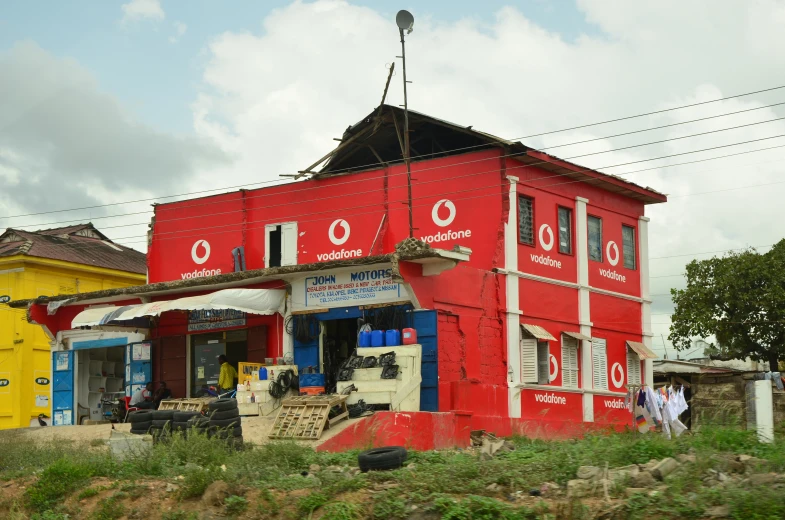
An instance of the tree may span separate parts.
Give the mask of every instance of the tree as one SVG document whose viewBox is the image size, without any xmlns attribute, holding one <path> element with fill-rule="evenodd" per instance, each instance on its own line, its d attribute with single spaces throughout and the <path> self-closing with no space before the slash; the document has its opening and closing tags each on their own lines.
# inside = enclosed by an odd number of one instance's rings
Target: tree
<svg viewBox="0 0 785 520">
<path fill-rule="evenodd" d="M 768 253 L 760 254 L 753 249 L 730 254 L 724 257 L 690 262 L 686 267 L 687 288 L 682 290 L 672 289 L 671 292 L 675 306 L 669 338 L 677 350 L 684 350 L 690 347 L 693 338 L 715 337 L 722 356 L 729 359 L 744 359 L 748 357 L 757 361 L 768 361 L 772 370 L 777 370 L 779 360 L 785 359 L 785 240 L 781 240 Z"/>
</svg>

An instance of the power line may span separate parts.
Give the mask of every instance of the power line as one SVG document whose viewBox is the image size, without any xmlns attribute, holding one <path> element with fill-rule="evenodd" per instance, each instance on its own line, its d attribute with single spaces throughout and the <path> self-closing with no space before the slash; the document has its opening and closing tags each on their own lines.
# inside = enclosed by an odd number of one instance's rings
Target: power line
<svg viewBox="0 0 785 520">
<path fill-rule="evenodd" d="M 518 137 L 505 141 L 496 141 L 502 144 L 506 144 L 510 141 L 535 137 L 585 128 L 626 120 L 704 105 L 785 88 L 785 85 L 748 92 L 707 101 L 689 104 L 656 111 L 649 112 L 561 129 Z M 167 195 L 121 202 L 55 210 L 0 217 L 0 219 L 6 219 L 85 210 L 112 206 L 154 201 L 162 199 L 173 198 L 239 188 L 250 186 L 274 183 L 280 185 L 291 184 L 278 180 L 270 180 L 206 190 L 195 191 L 172 195 Z M 449 152 L 461 151 L 486 146 L 487 144 L 454 149 Z M 421 155 L 419 158 L 440 155 L 444 152 Z M 382 166 L 384 163 L 372 163 L 362 167 Z M 341 173 L 341 169 L 330 173 Z M 559 146 L 567 146 L 567 143 Z M 775 106 L 782 103 L 770 105 Z M 732 113 L 723 115 L 732 115 Z"/>
</svg>

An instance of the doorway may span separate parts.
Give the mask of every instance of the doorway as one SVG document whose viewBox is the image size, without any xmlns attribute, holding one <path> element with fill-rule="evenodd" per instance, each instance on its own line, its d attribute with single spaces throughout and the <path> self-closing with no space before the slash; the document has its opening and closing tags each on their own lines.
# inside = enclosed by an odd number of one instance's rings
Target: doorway
<svg viewBox="0 0 785 520">
<path fill-rule="evenodd" d="M 343 319 L 326 321 L 322 322 L 321 347 L 320 357 L 321 371 L 325 376 L 325 389 L 328 394 L 336 391 L 338 371 L 343 362 L 351 356 L 357 347 L 357 343 L 359 326 L 358 319 Z"/>
<path fill-rule="evenodd" d="M 220 373 L 220 364 L 217 359 L 221 355 L 226 355 L 230 364 L 237 370 L 239 362 L 246 362 L 248 354 L 247 329 L 221 332 L 217 332 L 195 335 L 191 336 L 191 391 L 192 397 L 200 395 L 204 387 L 217 385 Z"/>
</svg>

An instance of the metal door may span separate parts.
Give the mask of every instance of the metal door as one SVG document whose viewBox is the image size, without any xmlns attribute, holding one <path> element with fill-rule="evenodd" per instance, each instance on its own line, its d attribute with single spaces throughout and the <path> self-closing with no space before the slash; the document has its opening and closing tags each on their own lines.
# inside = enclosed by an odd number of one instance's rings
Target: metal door
<svg viewBox="0 0 785 520">
<path fill-rule="evenodd" d="M 53 377 L 52 388 L 52 423 L 54 426 L 73 425 L 75 417 L 74 402 L 74 350 L 53 352 L 52 357 L 53 364 L 52 373 Z"/>
<path fill-rule="evenodd" d="M 150 341 L 129 344 L 126 346 L 125 365 L 126 374 L 125 375 L 125 391 L 127 397 L 131 397 L 135 391 L 144 387 L 146 383 L 151 381 L 152 374 L 151 359 L 151 355 L 152 345 Z"/>
<path fill-rule="evenodd" d="M 422 346 L 422 363 L 421 372 L 422 376 L 420 405 L 421 411 L 438 411 L 438 386 L 437 323 L 438 319 L 436 310 L 412 311 L 407 314 L 408 326 L 416 330 L 418 343 Z"/>
</svg>

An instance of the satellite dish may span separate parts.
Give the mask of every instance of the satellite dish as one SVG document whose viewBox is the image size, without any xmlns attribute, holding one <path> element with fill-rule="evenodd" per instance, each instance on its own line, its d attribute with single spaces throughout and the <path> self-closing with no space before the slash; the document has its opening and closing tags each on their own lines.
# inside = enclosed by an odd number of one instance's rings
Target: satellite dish
<svg viewBox="0 0 785 520">
<path fill-rule="evenodd" d="M 411 13 L 405 10 L 402 10 L 397 13 L 396 18 L 396 23 L 399 29 L 408 31 L 406 32 L 410 34 L 413 30 L 414 17 Z"/>
</svg>

